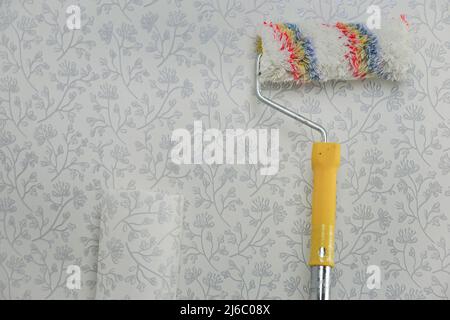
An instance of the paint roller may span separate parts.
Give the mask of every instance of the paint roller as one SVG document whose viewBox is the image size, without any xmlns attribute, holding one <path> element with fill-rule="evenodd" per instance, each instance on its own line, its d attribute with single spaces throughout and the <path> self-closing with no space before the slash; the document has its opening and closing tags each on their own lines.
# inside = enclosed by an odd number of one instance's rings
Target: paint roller
<svg viewBox="0 0 450 320">
<path fill-rule="evenodd" d="M 336 182 L 337 172 L 340 162 L 340 144 L 328 142 L 328 134 L 324 127 L 270 99 L 262 93 L 262 86 L 285 85 L 293 87 L 308 83 L 335 80 L 362 80 L 371 78 L 390 81 L 400 81 L 405 79 L 410 63 L 411 50 L 409 44 L 408 24 L 404 15 L 399 19 L 392 19 L 381 28 L 372 30 L 362 23 L 349 23 L 339 22 L 331 24 L 291 23 L 275 23 L 267 21 L 262 24 L 257 41 L 256 78 L 256 94 L 258 99 L 278 111 L 317 131 L 321 137 L 321 142 L 313 142 L 312 151 L 313 187 L 310 256 L 309 263 L 311 269 L 310 298 L 316 300 L 328 300 L 330 296 L 330 285 L 331 269 L 334 265 L 334 243 L 336 203 Z"/>
</svg>

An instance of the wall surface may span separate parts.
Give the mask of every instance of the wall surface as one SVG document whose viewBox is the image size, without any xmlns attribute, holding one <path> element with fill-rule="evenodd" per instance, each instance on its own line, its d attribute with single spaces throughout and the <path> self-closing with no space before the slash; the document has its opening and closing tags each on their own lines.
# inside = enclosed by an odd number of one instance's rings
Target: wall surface
<svg viewBox="0 0 450 320">
<path fill-rule="evenodd" d="M 448 299 L 450 295 L 450 70 L 450 14 L 448 0 L 379 1 L 188 0 L 2 1 L 0 16 L 0 299 L 94 298 L 97 279 L 104 279 L 101 297 L 115 288 L 158 286 L 158 282 L 133 268 L 136 277 L 119 277 L 113 267 L 127 259 L 125 240 L 105 247 L 104 255 L 112 258 L 111 267 L 98 270 L 98 220 L 107 204 L 102 190 L 144 190 L 184 196 L 184 220 L 176 291 L 179 298 L 220 299 L 307 298 L 309 271 L 307 264 L 311 197 L 310 152 L 313 132 L 257 102 L 254 93 L 255 27 L 265 19 L 298 22 L 366 21 L 368 5 L 380 5 L 383 19 L 406 13 L 414 36 L 414 66 L 406 83 L 397 84 L 369 81 L 358 83 L 333 82 L 289 91 L 272 89 L 269 96 L 322 123 L 330 132 L 331 140 L 342 142 L 342 164 L 338 175 L 336 258 L 332 296 L 336 299 Z M 281 167 L 276 176 L 261 176 L 256 165 L 174 165 L 169 158 L 171 130 L 178 128 L 192 128 L 194 120 L 202 120 L 205 128 L 280 128 Z M 66 289 L 66 267 L 81 264 L 83 272 L 82 291 Z M 72 4 L 81 5 L 81 30 L 67 30 L 65 9 Z M 369 265 L 380 266 L 382 278 L 380 290 L 369 290 L 365 284 Z"/>
</svg>

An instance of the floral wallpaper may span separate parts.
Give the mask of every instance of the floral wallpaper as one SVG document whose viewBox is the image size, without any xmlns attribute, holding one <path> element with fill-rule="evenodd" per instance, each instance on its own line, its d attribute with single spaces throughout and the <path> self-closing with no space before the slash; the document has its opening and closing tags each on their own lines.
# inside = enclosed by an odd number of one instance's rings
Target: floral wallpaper
<svg viewBox="0 0 450 320">
<path fill-rule="evenodd" d="M 100 215 L 100 238 L 97 262 L 96 292 L 95 297 L 99 299 L 176 299 L 176 294 L 179 266 L 179 257 L 181 222 L 180 209 L 182 201 L 181 197 L 134 191 L 116 191 L 107 193 L 106 200 L 108 209 L 106 215 Z"/>
<path fill-rule="evenodd" d="M 267 95 L 327 127 L 332 141 L 342 142 L 342 159 L 338 177 L 336 253 L 336 266 L 332 274 L 332 299 L 448 299 L 450 295 L 450 107 L 450 12 L 448 0 L 375 1 L 287 0 L 100 0 L 80 1 L 0 0 L 0 299 L 116 299 L 129 298 L 230 299 L 308 299 L 309 273 L 308 265 L 311 200 L 310 143 L 319 138 L 312 131 L 256 101 L 254 89 L 255 32 L 262 20 L 301 22 L 366 21 L 370 4 L 380 6 L 382 19 L 406 13 L 413 34 L 414 64 L 406 82 L 397 84 L 376 81 L 346 82 L 339 81 L 305 86 L 296 90 L 268 89 Z M 261 176 L 257 165 L 175 165 L 170 159 L 172 130 L 179 128 L 192 129 L 195 120 L 201 120 L 206 128 L 280 128 L 280 171 L 274 176 Z M 69 289 L 66 284 L 68 266 L 81 266 L 81 289 Z M 81 9 L 81 29 L 68 29 L 66 9 L 73 4 Z M 367 288 L 368 266 L 379 266 L 381 273 L 380 289 Z"/>
</svg>

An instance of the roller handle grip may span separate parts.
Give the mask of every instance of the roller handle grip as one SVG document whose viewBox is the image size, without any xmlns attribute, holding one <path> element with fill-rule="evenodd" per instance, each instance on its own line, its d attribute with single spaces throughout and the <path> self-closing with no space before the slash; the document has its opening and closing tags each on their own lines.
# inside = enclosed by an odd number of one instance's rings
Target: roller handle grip
<svg viewBox="0 0 450 320">
<path fill-rule="evenodd" d="M 336 206 L 336 180 L 337 172 L 340 162 L 340 145 L 336 143 L 321 143 L 313 143 L 312 156 L 313 184 L 312 213 L 311 232 L 311 248 L 309 265 L 314 266 L 334 266 L 334 241 Z"/>
</svg>

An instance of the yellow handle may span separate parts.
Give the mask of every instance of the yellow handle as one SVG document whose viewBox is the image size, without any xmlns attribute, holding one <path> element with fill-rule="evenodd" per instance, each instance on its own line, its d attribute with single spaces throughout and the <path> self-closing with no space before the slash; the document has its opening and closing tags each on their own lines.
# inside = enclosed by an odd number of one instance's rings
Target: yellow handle
<svg viewBox="0 0 450 320">
<path fill-rule="evenodd" d="M 340 160 L 340 144 L 334 143 L 314 143 L 312 151 L 313 187 L 311 237 L 310 265 L 330 266 L 334 267 L 334 237 L 335 223 L 336 201 L 336 178 Z"/>
</svg>

